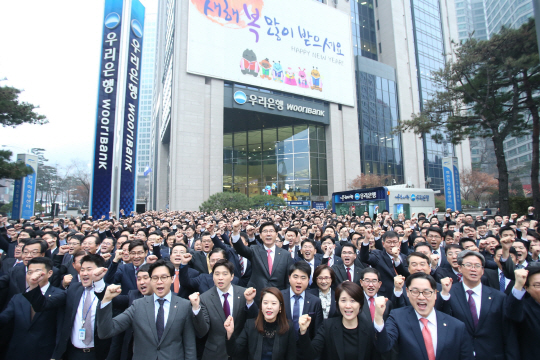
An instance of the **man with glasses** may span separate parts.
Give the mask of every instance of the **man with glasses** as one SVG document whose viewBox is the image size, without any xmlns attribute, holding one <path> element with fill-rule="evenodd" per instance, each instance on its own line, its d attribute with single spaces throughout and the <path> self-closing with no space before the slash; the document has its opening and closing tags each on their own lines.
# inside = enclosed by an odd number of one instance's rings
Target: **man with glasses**
<svg viewBox="0 0 540 360">
<path fill-rule="evenodd" d="M 477 251 L 463 250 L 458 256 L 459 271 L 463 274 L 463 280 L 461 284 L 450 285 L 450 298 L 444 301 L 443 311 L 463 322 L 469 335 L 473 340 L 473 349 L 477 359 L 499 358 L 504 359 L 520 359 L 515 328 L 509 318 L 514 298 L 521 299 L 525 293 L 525 290 L 514 287 L 511 295 L 507 296 L 503 293 L 481 283 L 481 279 L 484 274 L 485 258 Z"/>
<path fill-rule="evenodd" d="M 364 291 L 365 299 L 364 306 L 362 306 L 362 312 L 366 317 L 366 318 L 374 322 L 375 312 L 375 300 L 378 296 L 378 292 L 382 284 L 382 283 L 379 279 L 380 275 L 378 270 L 373 268 L 367 268 L 362 270 L 360 284 Z M 392 302 L 388 302 L 383 316 L 384 322 L 388 318 L 389 314 L 393 307 Z"/>
<path fill-rule="evenodd" d="M 408 276 L 409 274 L 405 260 L 400 254 L 401 250 L 402 241 L 399 240 L 399 235 L 393 231 L 388 231 L 383 234 L 382 238 L 382 242 L 384 250 L 376 250 L 369 251 L 369 232 L 363 242 L 360 251 L 360 261 L 371 266 L 379 271 L 382 284 L 379 290 L 381 295 L 390 298 L 392 294 L 394 279 L 396 275 Z"/>
<path fill-rule="evenodd" d="M 438 256 L 437 267 L 442 267 L 448 269 L 452 268 L 451 267 L 447 260 L 444 247 L 440 245 L 442 245 L 443 237 L 443 233 L 440 228 L 432 227 L 427 228 L 426 236 L 428 241 L 432 247 L 433 251 L 433 255 Z"/>
</svg>

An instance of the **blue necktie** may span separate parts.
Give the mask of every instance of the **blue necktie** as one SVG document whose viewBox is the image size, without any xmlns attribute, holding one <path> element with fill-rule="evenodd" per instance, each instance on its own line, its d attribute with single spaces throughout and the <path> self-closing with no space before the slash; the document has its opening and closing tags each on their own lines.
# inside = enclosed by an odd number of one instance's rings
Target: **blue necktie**
<svg viewBox="0 0 540 360">
<path fill-rule="evenodd" d="M 505 292 L 506 286 L 505 278 L 504 273 L 501 272 L 500 277 L 499 283 L 500 289 L 501 292 Z"/>
<path fill-rule="evenodd" d="M 298 338 L 299 325 L 300 309 L 300 302 L 301 296 L 299 295 L 295 295 L 293 296 L 295 300 L 293 308 L 293 322 L 295 330 L 296 336 Z"/>
<path fill-rule="evenodd" d="M 158 299 L 159 305 L 160 305 L 158 311 L 156 321 L 156 327 L 158 339 L 158 341 L 160 341 L 163 333 L 164 331 L 164 309 L 163 304 L 164 306 L 165 299 Z"/>
</svg>

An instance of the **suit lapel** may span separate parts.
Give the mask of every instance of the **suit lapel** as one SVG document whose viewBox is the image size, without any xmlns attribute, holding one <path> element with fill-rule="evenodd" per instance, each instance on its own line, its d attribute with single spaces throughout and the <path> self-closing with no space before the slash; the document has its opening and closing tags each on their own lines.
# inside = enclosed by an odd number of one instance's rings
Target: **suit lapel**
<svg viewBox="0 0 540 360">
<path fill-rule="evenodd" d="M 481 328 L 485 319 L 489 316 L 491 305 L 493 300 L 492 299 L 491 293 L 493 290 L 488 287 L 482 285 L 482 289 L 481 306 L 479 319 L 477 328 Z M 472 314 L 471 317 L 472 319 Z"/>
<path fill-rule="evenodd" d="M 267 257 L 267 254 L 264 248 L 264 246 L 256 246 L 257 250 L 256 252 L 260 258 L 260 262 L 264 265 L 267 275 L 269 273 L 269 269 Z M 275 266 L 275 261 L 277 257 L 277 250 L 274 258 L 274 264 Z M 270 278 L 270 274 L 268 277 Z M 277 249 L 277 245 L 276 248 Z"/>
<path fill-rule="evenodd" d="M 155 313 L 154 296 L 152 295 L 153 296 L 148 296 L 146 299 L 146 303 L 145 310 L 146 308 L 148 322 L 154 337 L 154 344 L 158 344 L 157 330 L 155 324 L 156 322 L 155 317 Z M 174 298 L 174 296 L 171 297 Z"/>
<path fill-rule="evenodd" d="M 75 319 L 80 301 L 81 301 L 81 295 L 82 297 L 84 290 L 84 286 L 83 288 L 82 283 L 76 283 L 81 285 L 76 289 L 75 294 L 74 302 L 73 306 L 71 319 L 71 323 L 73 323 Z"/>
<path fill-rule="evenodd" d="M 18 270 L 17 275 L 17 282 L 20 292 L 22 293 L 26 292 L 26 268 L 23 264 L 23 266 L 20 266 L 16 267 L 16 270 Z"/>
<path fill-rule="evenodd" d="M 412 333 L 414 336 L 419 346 L 418 347 L 422 353 L 423 360 L 428 360 L 428 357 L 423 336 L 421 332 L 418 319 L 414 310 L 412 307 L 409 307 L 409 311 L 408 315 L 409 319 L 408 324 Z"/>
<path fill-rule="evenodd" d="M 52 286 L 50 284 L 44 296 L 48 298 L 49 297 L 56 292 Z M 31 322 L 31 326 L 41 315 L 42 317 L 43 312 L 35 312 L 33 320 L 29 315 L 29 319 Z M 30 309 L 28 309 L 29 311 L 25 311 L 30 315 L 30 313 Z"/>
<path fill-rule="evenodd" d="M 22 297 L 23 301 L 19 302 L 18 302 L 20 306 L 20 309 L 19 309 L 23 315 L 23 318 L 25 322 L 29 325 L 31 324 L 31 306 L 30 302 L 25 299 L 27 298 Z"/>
<path fill-rule="evenodd" d="M 344 348 L 343 341 L 343 328 L 341 322 L 335 322 L 333 328 L 334 339 L 337 351 L 338 359 L 342 360 L 344 359 L 344 355 L 343 348 Z"/>
<path fill-rule="evenodd" d="M 221 300 L 216 287 L 213 287 L 210 291 L 210 302 L 211 302 L 215 312 L 216 312 L 224 323 L 226 320 L 222 305 L 221 304 Z M 236 304 L 237 301 L 233 302 Z M 236 318 L 234 314 L 233 316 L 235 318 Z"/>
<path fill-rule="evenodd" d="M 242 301 L 243 297 L 242 288 L 238 286 L 234 285 L 231 285 L 233 288 L 234 295 L 235 297 L 233 305 L 232 314 L 234 319 L 236 319 L 243 310 L 243 306 L 245 302 Z"/>
<path fill-rule="evenodd" d="M 169 308 L 169 312 L 166 325 L 160 341 L 158 342 L 160 343 L 164 340 L 168 332 L 173 325 L 177 314 L 178 308 L 178 303 L 177 305 L 179 298 L 176 296 L 171 296 L 171 303 Z M 156 329 L 155 325 L 153 329 Z M 156 331 L 156 337 L 157 335 L 157 329 Z"/>
<path fill-rule="evenodd" d="M 306 292 L 305 291 L 304 307 L 303 305 L 302 315 L 307 314 L 308 314 L 310 309 L 311 309 L 311 295 Z M 289 302 L 290 304 L 290 301 Z"/>
<path fill-rule="evenodd" d="M 455 293 L 457 302 L 458 302 L 462 309 L 462 311 L 465 315 L 467 322 L 466 320 L 466 325 L 469 329 L 471 333 L 475 332 L 474 324 L 473 323 L 472 316 L 467 300 L 467 295 L 466 295 L 462 284 L 458 284 L 458 286 L 453 287 L 453 289 Z"/>
<path fill-rule="evenodd" d="M 436 359 L 440 359 L 442 354 L 441 354 L 443 350 L 445 347 L 444 345 L 447 338 L 447 334 L 448 330 L 447 324 L 444 321 L 444 315 L 441 313 L 436 312 L 437 322 L 437 349 L 435 349 Z"/>
<path fill-rule="evenodd" d="M 288 318 L 292 320 L 292 312 L 291 305 L 290 292 L 290 288 L 289 288 L 283 292 L 285 305 L 286 313 Z"/>
<path fill-rule="evenodd" d="M 272 275 L 274 275 L 276 268 L 277 270 L 280 266 L 280 264 L 283 260 L 283 256 L 278 256 L 279 253 L 279 255 L 281 254 L 281 250 L 280 248 L 276 246 L 275 249 L 274 260 L 272 270 Z M 288 253 L 287 251 L 287 256 L 289 256 Z M 267 261 L 266 262 L 267 264 Z"/>
</svg>

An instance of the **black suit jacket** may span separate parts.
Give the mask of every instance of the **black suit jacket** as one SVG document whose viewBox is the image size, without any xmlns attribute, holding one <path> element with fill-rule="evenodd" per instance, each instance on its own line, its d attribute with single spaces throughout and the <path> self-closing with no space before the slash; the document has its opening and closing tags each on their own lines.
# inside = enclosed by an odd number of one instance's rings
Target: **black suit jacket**
<svg viewBox="0 0 540 360">
<path fill-rule="evenodd" d="M 335 292 L 332 288 L 331 291 L 331 296 L 330 294 L 331 301 L 330 308 L 328 314 L 328 318 L 335 317 L 339 315 L 339 312 L 336 305 L 335 296 Z M 308 289 L 305 291 L 310 293 L 310 294 L 320 298 L 319 295 L 319 288 L 315 288 L 311 289 Z M 322 305 L 321 303 L 321 307 L 322 309 Z"/>
<path fill-rule="evenodd" d="M 508 296 L 487 286 L 482 285 L 481 306 L 479 317 L 478 326 L 474 326 L 470 309 L 468 302 L 468 296 L 465 292 L 463 284 L 455 284 L 450 291 L 451 296 L 449 300 L 444 302 L 444 311 L 463 322 L 470 337 L 473 338 L 473 346 L 477 359 L 520 359 L 516 333 L 513 325 L 509 320 L 513 295 Z"/>
<path fill-rule="evenodd" d="M 188 295 L 194 292 L 204 293 L 210 289 L 215 286 L 213 279 L 213 274 L 204 273 L 200 273 L 193 269 L 188 266 L 181 266 L 179 273 L 179 280 L 182 293 L 182 287 Z M 234 277 L 231 283 L 238 286 L 238 278 Z M 179 296 L 184 297 L 181 293 Z"/>
<path fill-rule="evenodd" d="M 15 266 L 10 269 L 7 274 L 0 277 L 0 292 L 3 290 L 7 292 L 7 297 L 4 304 L 0 304 L 2 310 L 9 300 L 15 295 L 26 291 L 26 266 Z M 50 279 L 51 286 L 59 287 L 61 279 L 59 275 L 59 270 L 53 266 L 53 274 Z"/>
<path fill-rule="evenodd" d="M 401 261 L 398 267 L 394 267 L 392 261 L 386 252 L 378 250 L 369 251 L 369 246 L 361 244 L 360 259 L 363 263 L 368 264 L 375 268 L 379 271 L 382 284 L 379 290 L 379 294 L 388 298 L 392 297 L 394 284 L 394 277 L 398 274 L 407 277 L 409 274 L 406 264 L 406 259 L 400 254 Z"/>
<path fill-rule="evenodd" d="M 322 325 L 324 319 L 323 316 L 321 302 L 318 296 L 316 296 L 305 290 L 305 297 L 302 312 L 300 315 L 308 314 L 312 318 L 308 331 L 311 337 L 314 337 L 316 333 L 318 328 Z M 288 319 L 292 321 L 291 296 L 290 288 L 281 291 L 283 295 L 284 299 L 284 305 Z"/>
<path fill-rule="evenodd" d="M 242 331 L 238 337 L 233 334 L 230 340 L 226 340 L 226 347 L 228 355 L 232 357 L 236 357 L 242 359 L 261 359 L 262 355 L 262 350 L 263 334 L 259 333 L 256 328 L 254 319 L 248 319 Z M 296 338 L 294 326 L 289 320 L 289 329 L 285 334 L 281 335 L 277 331 L 275 335 L 272 356 L 272 360 L 296 360 Z"/>
<path fill-rule="evenodd" d="M 453 270 L 445 268 L 441 266 L 439 266 L 432 275 L 435 280 L 439 283 L 440 283 L 443 278 L 449 277 L 453 280 L 453 284 L 455 284 L 459 283 L 459 277 L 455 274 Z"/>
<path fill-rule="evenodd" d="M 36 312 L 45 311 L 55 309 L 63 310 L 63 320 L 59 330 L 58 339 L 52 358 L 55 359 L 61 359 L 66 351 L 67 347 L 71 342 L 71 336 L 75 318 L 84 290 L 81 282 L 70 285 L 67 291 L 62 291 L 55 296 L 47 297 L 43 296 L 39 287 L 23 294 L 24 297 L 29 301 Z M 111 339 L 100 339 L 97 332 L 96 321 L 94 325 L 94 343 L 97 360 L 105 359 L 109 351 Z"/>
<path fill-rule="evenodd" d="M 285 289 L 289 286 L 288 273 L 289 267 L 294 263 L 288 251 L 282 249 L 275 245 L 275 250 L 272 271 L 269 275 L 269 270 L 267 257 L 267 253 L 263 245 L 259 245 L 246 247 L 240 239 L 232 244 L 237 253 L 251 261 L 252 269 L 252 274 L 247 287 L 254 287 L 257 291 L 257 301 L 261 290 L 267 287 L 276 287 L 281 290 Z"/>
<path fill-rule="evenodd" d="M 6 273 L 12 268 L 13 268 L 17 260 L 18 259 L 12 258 L 6 258 L 2 260 L 2 268 L 1 268 L 4 273 Z"/>
<path fill-rule="evenodd" d="M 6 308 L 0 315 L 0 325 L 4 325 L 13 320 L 12 337 L 5 358 L 14 360 L 23 359 L 49 360 L 52 356 L 56 343 L 57 326 L 62 320 L 62 312 L 57 309 L 53 309 L 42 312 L 36 312 L 32 320 L 31 315 L 31 305 L 25 297 L 21 294 L 16 294 L 11 300 Z M 46 297 L 53 297 L 63 291 L 50 285 L 45 294 Z"/>
<path fill-rule="evenodd" d="M 200 273 L 206 274 L 210 273 L 208 271 L 208 267 L 207 258 L 204 252 L 200 251 L 197 251 L 193 253 L 191 263 L 190 261 L 190 266 L 191 266 Z"/>
<path fill-rule="evenodd" d="M 498 291 L 500 291 L 499 279 L 498 271 L 496 270 L 490 269 L 486 269 L 484 270 L 485 274 L 484 275 L 487 280 L 487 285 L 494 289 Z M 507 295 L 510 295 L 515 284 L 515 280 L 511 280 L 508 285 L 505 289 L 504 293 Z"/>
<path fill-rule="evenodd" d="M 532 297 L 525 298 L 520 301 L 512 297 L 512 306 L 510 307 L 512 310 L 511 317 L 517 325 L 516 327 L 517 331 L 520 350 L 520 355 L 522 360 L 534 360 L 538 359 L 538 334 L 540 334 L 540 304 L 535 301 Z"/>
<path fill-rule="evenodd" d="M 346 268 L 343 262 L 339 264 L 336 262 L 332 267 L 335 273 L 336 277 L 336 286 L 345 281 L 348 280 Z M 361 272 L 365 267 L 357 258 L 354 263 L 354 274 L 352 274 L 352 281 L 360 286 Z"/>
<path fill-rule="evenodd" d="M 119 264 L 112 261 L 104 278 L 105 283 L 110 284 L 121 284 L 122 295 L 127 295 L 130 290 L 137 290 L 137 283 L 135 269 L 134 265 L 132 263 L 124 264 Z"/>
<path fill-rule="evenodd" d="M 216 236 L 211 237 L 215 247 L 221 248 L 225 250 L 227 254 L 227 259 L 234 264 L 234 273 L 235 277 L 239 279 L 238 284 L 239 286 L 246 287 L 248 283 L 252 273 L 252 269 L 251 262 L 247 259 L 247 265 L 242 276 L 241 271 L 241 267 L 238 255 L 236 251 L 230 246 L 224 243 Z"/>
<path fill-rule="evenodd" d="M 304 350 L 306 357 L 312 359 L 320 356 L 321 360 L 344 360 L 344 351 L 343 330 L 342 317 L 333 317 L 325 320 L 323 324 L 318 330 L 316 335 L 311 341 L 307 333 L 299 336 L 299 346 Z M 367 360 L 372 359 L 375 352 L 372 339 L 374 330 L 372 323 L 367 321 L 365 317 L 359 315 L 357 328 L 358 334 L 357 346 L 358 350 L 356 360 Z"/>
<path fill-rule="evenodd" d="M 371 313 L 369 307 L 369 303 L 365 296 L 364 297 L 364 305 L 362 306 L 361 313 L 368 321 L 372 322 Z M 393 309 L 393 305 L 391 301 L 387 301 L 385 311 L 383 315 L 383 320 L 386 321 L 389 315 L 391 310 Z"/>
</svg>

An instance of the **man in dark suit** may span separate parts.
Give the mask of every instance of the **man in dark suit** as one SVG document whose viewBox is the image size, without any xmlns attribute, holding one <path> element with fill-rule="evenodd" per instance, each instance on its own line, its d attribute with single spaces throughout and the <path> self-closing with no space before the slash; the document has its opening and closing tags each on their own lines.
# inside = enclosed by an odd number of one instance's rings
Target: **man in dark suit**
<svg viewBox="0 0 540 360">
<path fill-rule="evenodd" d="M 211 238 L 211 234 L 206 231 L 201 234 L 202 251 L 196 251 L 193 253 L 193 257 L 190 264 L 194 269 L 201 273 L 205 273 L 207 274 L 211 273 L 211 267 L 209 263 L 209 259 L 208 257 L 214 246 L 214 244 Z"/>
<path fill-rule="evenodd" d="M 343 264 L 343 260 L 341 258 L 341 247 L 339 244 L 335 244 L 334 238 L 330 236 L 326 236 L 321 239 L 320 251 L 317 247 L 318 252 L 324 254 L 323 256 L 322 263 L 326 264 L 331 267 L 336 264 Z M 324 258 L 328 258 L 325 262 Z M 339 252 L 338 250 L 339 247 Z"/>
<path fill-rule="evenodd" d="M 211 238 L 216 248 L 220 248 L 226 251 L 228 260 L 233 263 L 234 267 L 234 274 L 238 281 L 238 285 L 243 287 L 247 286 L 252 273 L 252 269 L 251 262 L 246 258 L 239 255 L 233 247 L 222 242 L 215 233 Z M 240 236 L 242 241 L 246 247 L 249 245 L 248 237 L 245 233 L 241 233 Z M 213 230 L 213 225 L 210 231 L 212 234 Z"/>
<path fill-rule="evenodd" d="M 460 267 L 460 271 L 463 275 L 463 282 L 451 287 L 449 299 L 444 302 L 443 307 L 445 312 L 465 323 L 468 334 L 473 340 L 474 355 L 479 359 L 496 358 L 519 359 L 519 352 L 515 330 L 509 318 L 510 297 L 514 296 L 520 300 L 526 291 L 513 288 L 512 295 L 508 296 L 481 283 L 481 278 L 484 272 L 485 260 L 481 254 L 475 251 L 465 250 L 458 255 L 458 263 Z"/>
<path fill-rule="evenodd" d="M 442 279 L 450 277 L 454 283 L 458 283 L 462 281 L 462 275 L 459 271 L 459 266 L 457 262 L 457 258 L 459 254 L 463 249 L 460 245 L 454 244 L 446 246 L 445 251 L 446 257 L 445 257 L 450 265 L 450 268 L 439 266 L 433 272 L 432 270 L 432 275 L 437 282 L 440 283 Z"/>
<path fill-rule="evenodd" d="M 352 243 L 347 243 L 342 246 L 341 253 L 341 262 L 335 261 L 332 267 L 335 273 L 336 277 L 336 286 L 344 281 L 351 281 L 360 284 L 361 275 L 361 271 L 365 268 L 365 265 L 357 259 L 356 250 Z M 326 253 L 321 262 L 322 264 L 326 264 L 329 258 Z M 327 252 L 330 251 L 327 247 Z"/>
<path fill-rule="evenodd" d="M 106 274 L 104 279 L 107 284 L 121 284 L 122 295 L 126 295 L 131 290 L 137 290 L 136 279 L 136 272 L 146 261 L 146 257 L 148 253 L 148 246 L 141 240 L 133 240 L 129 246 L 129 251 L 132 261 L 131 263 L 119 265 L 122 256 L 118 250 Z"/>
<path fill-rule="evenodd" d="M 131 327 L 133 331 L 133 360 L 157 359 L 164 360 L 196 360 L 195 335 L 189 301 L 173 295 L 170 291 L 175 272 L 173 265 L 163 260 L 159 260 L 150 265 L 149 272 L 154 292 L 153 296 L 145 297 L 135 301 L 125 312 L 113 318 L 111 300 L 121 292 L 119 285 L 110 285 L 107 289 L 103 299 L 98 308 L 96 315 L 98 334 L 104 338 L 109 338 L 123 332 Z"/>
<path fill-rule="evenodd" d="M 412 306 L 394 310 L 385 322 L 383 318 L 386 308 L 386 298 L 378 297 L 375 302 L 375 316 L 374 325 L 376 332 L 374 340 L 375 345 L 379 352 L 384 353 L 393 348 L 396 343 L 402 351 L 399 352 L 398 359 L 403 360 L 416 360 L 421 359 L 436 360 L 473 360 L 474 356 L 470 337 L 467 333 L 462 322 L 434 309 L 437 294 L 435 281 L 430 275 L 423 273 L 417 273 L 409 276 L 406 284 Z"/>
<path fill-rule="evenodd" d="M 282 290 L 288 286 L 288 269 L 293 262 L 289 252 L 276 246 L 277 230 L 277 226 L 273 223 L 265 223 L 261 224 L 260 229 L 263 245 L 258 245 L 247 247 L 240 240 L 240 222 L 236 220 L 233 224 L 233 231 L 232 236 L 233 246 L 237 253 L 251 261 L 252 269 L 252 275 L 247 287 L 254 287 L 257 291 L 257 296 L 256 301 L 258 301 L 258 295 L 263 288 L 268 287 L 276 287 Z"/>
<path fill-rule="evenodd" d="M 238 336 L 242 330 L 246 321 L 248 311 L 245 305 L 252 307 L 255 294 L 255 290 L 251 289 L 247 295 L 245 295 L 245 288 L 231 284 L 234 277 L 234 271 L 233 264 L 225 259 L 217 261 L 213 268 L 213 278 L 215 286 L 201 295 L 194 293 L 190 295 L 190 299 L 192 306 L 194 327 L 198 337 L 202 338 L 208 335 L 202 357 L 203 360 L 228 360 L 228 355 L 225 347 L 226 333 L 223 324 L 228 317 L 232 316 L 235 322 L 236 336 Z M 257 313 L 251 313 L 251 317 L 255 317 Z"/>
<path fill-rule="evenodd" d="M 98 301 L 94 293 L 104 291 L 105 285 L 102 279 L 107 269 L 103 267 L 105 262 L 101 256 L 93 254 L 88 254 L 81 259 L 81 282 L 72 284 L 67 291 L 60 292 L 58 295 L 47 297 L 43 295 L 39 287 L 30 285 L 30 290 L 22 295 L 29 301 L 36 312 L 58 309 L 63 310 L 64 316 L 58 335 L 58 341 L 52 356 L 53 359 L 76 360 L 101 360 L 106 358 L 109 351 L 110 341 L 98 337 L 94 320 Z M 34 274 L 35 279 L 45 275 Z"/>
<path fill-rule="evenodd" d="M 502 246 L 497 246 L 495 249 L 494 260 L 498 267 L 498 270 L 489 269 L 485 269 L 483 283 L 495 289 L 505 293 L 507 295 L 511 294 L 513 288 L 515 284 L 515 280 L 505 276 L 503 265 L 506 263 L 501 263 L 500 259 L 501 259 L 503 252 Z M 511 261 L 515 262 L 517 256 L 516 251 L 512 246 L 509 251 Z"/>
<path fill-rule="evenodd" d="M 367 234 L 362 244 L 359 257 L 362 262 L 370 265 L 378 270 L 380 274 L 380 280 L 383 282 L 379 291 L 380 295 L 391 298 L 395 275 L 409 276 L 405 260 L 400 253 L 401 251 L 401 242 L 397 233 L 390 231 L 384 233 L 381 239 L 384 249 L 383 251 L 379 250 L 375 250 L 369 251 L 369 236 L 373 236 L 371 234 Z"/>
<path fill-rule="evenodd" d="M 436 227 L 429 227 L 426 232 L 426 236 L 432 248 L 432 254 L 436 256 L 437 260 L 437 268 L 441 267 L 450 270 L 451 267 L 447 259 L 445 249 L 441 245 L 444 239 L 443 233 L 441 229 Z"/>
<path fill-rule="evenodd" d="M 362 308 L 362 313 L 370 322 L 374 322 L 375 310 L 375 299 L 379 296 L 378 292 L 382 284 L 379 278 L 380 275 L 377 269 L 373 268 L 366 268 L 362 270 L 360 283 L 362 288 L 364 292 L 365 298 L 364 306 Z M 385 322 L 389 314 L 392 309 L 392 302 L 388 302 L 386 305 L 386 309 L 383 318 Z"/>
<path fill-rule="evenodd" d="M 32 309 L 31 305 L 22 294 L 16 294 L 11 300 L 6 308 L 0 315 L 0 325 L 5 325 L 13 321 L 12 337 L 7 350 L 5 359 L 21 360 L 32 359 L 43 360 L 47 360 L 51 359 L 56 343 L 56 338 L 57 322 L 60 318 L 57 309 L 37 313 Z M 60 294 L 61 290 L 51 286 L 49 280 L 53 273 L 53 265 L 51 259 L 44 257 L 38 257 L 31 259 L 28 263 L 28 270 L 26 274 L 26 281 L 31 286 L 39 287 L 42 293 L 46 298 Z M 44 273 L 45 274 L 37 284 L 32 280 L 33 274 Z"/>
<path fill-rule="evenodd" d="M 316 249 L 314 240 L 308 239 L 304 239 L 301 244 L 301 249 L 297 256 L 294 260 L 295 263 L 299 261 L 304 261 L 310 265 L 311 269 L 311 273 L 309 281 L 309 285 L 308 288 L 311 289 L 317 288 L 317 285 L 315 279 L 313 279 L 313 275 L 316 268 L 321 265 L 322 255 L 316 253 Z"/>
</svg>

